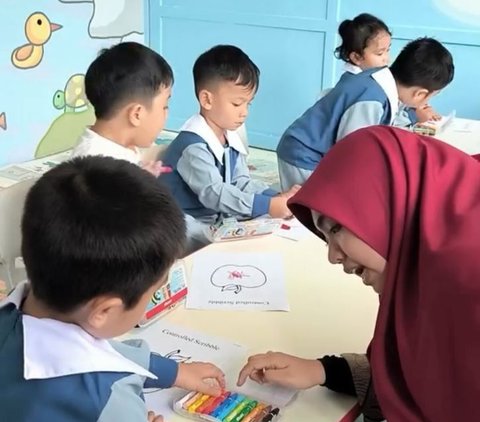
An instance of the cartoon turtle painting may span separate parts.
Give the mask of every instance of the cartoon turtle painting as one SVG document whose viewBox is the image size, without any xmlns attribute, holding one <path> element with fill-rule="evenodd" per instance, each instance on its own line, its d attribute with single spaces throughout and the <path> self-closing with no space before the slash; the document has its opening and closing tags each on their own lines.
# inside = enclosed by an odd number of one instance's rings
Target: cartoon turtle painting
<svg viewBox="0 0 480 422">
<path fill-rule="evenodd" d="M 57 90 L 53 97 L 53 104 L 56 109 L 60 110 L 64 110 L 65 113 L 69 113 L 85 111 L 88 104 L 88 100 L 85 93 L 85 75 L 81 74 L 73 74 L 68 80 L 65 86 L 64 90 Z"/>
<path fill-rule="evenodd" d="M 94 109 L 90 102 L 86 99 L 84 79 L 86 78 L 84 74 L 77 73 L 69 77 L 67 82 L 63 91 L 60 90 L 55 93 L 53 99 L 53 106 L 59 110 L 63 110 L 63 113 L 56 117 L 40 141 L 35 152 L 35 158 L 40 158 L 70 149 L 75 145 L 86 126 L 92 125 L 95 121 Z"/>
</svg>

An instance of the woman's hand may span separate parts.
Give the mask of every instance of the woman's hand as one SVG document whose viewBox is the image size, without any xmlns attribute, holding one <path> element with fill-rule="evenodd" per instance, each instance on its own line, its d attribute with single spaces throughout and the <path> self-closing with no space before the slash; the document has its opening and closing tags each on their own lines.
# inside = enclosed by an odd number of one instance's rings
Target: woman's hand
<svg viewBox="0 0 480 422">
<path fill-rule="evenodd" d="M 247 363 L 240 372 L 237 384 L 240 386 L 244 384 L 247 378 L 249 378 L 260 384 L 269 383 L 280 385 L 286 387 L 298 389 L 307 389 L 316 385 L 324 384 L 325 380 L 325 373 L 323 365 L 319 360 L 305 359 L 278 352 L 268 352 L 264 354 L 259 354 L 249 357 Z"/>
</svg>

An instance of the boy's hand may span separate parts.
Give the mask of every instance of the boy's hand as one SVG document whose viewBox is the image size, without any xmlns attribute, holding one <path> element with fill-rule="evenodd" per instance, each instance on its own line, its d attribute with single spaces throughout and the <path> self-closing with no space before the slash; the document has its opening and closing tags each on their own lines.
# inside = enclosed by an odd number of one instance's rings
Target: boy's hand
<svg viewBox="0 0 480 422">
<path fill-rule="evenodd" d="M 163 173 L 169 173 L 172 171 L 171 167 L 165 166 L 164 167 L 162 161 L 149 161 L 147 162 L 141 163 L 141 167 L 156 177 Z"/>
<path fill-rule="evenodd" d="M 196 391 L 213 396 L 219 396 L 225 388 L 225 377 L 223 372 L 213 364 L 200 362 L 194 362 L 192 363 L 179 363 L 177 377 L 174 386 L 192 391 Z"/>
<path fill-rule="evenodd" d="M 286 204 L 288 199 L 282 194 L 271 198 L 270 202 L 269 211 L 269 215 L 273 218 L 278 218 L 287 219 L 292 217 L 292 213 L 288 208 Z"/>
<path fill-rule="evenodd" d="M 416 115 L 419 123 L 423 123 L 427 121 L 436 121 L 441 120 L 442 116 L 435 111 L 432 107 L 427 104 L 427 105 L 424 106 L 416 109 Z"/>
<path fill-rule="evenodd" d="M 303 186 L 296 184 L 295 184 L 287 191 L 280 194 L 280 196 L 284 197 L 288 199 L 295 195 L 300 189 Z"/>
<path fill-rule="evenodd" d="M 164 420 L 163 416 L 159 415 L 154 415 L 156 414 L 152 411 L 149 411 L 148 414 L 147 418 L 147 422 L 164 422 Z"/>
<path fill-rule="evenodd" d="M 240 372 L 237 384 L 239 386 L 243 385 L 247 378 L 249 378 L 261 384 L 266 383 L 270 383 L 279 385 L 290 388 L 301 389 L 306 389 L 316 385 L 324 384 L 325 380 L 325 372 L 322 364 L 319 360 L 305 359 L 278 352 L 266 352 L 268 353 L 251 356 Z"/>
</svg>

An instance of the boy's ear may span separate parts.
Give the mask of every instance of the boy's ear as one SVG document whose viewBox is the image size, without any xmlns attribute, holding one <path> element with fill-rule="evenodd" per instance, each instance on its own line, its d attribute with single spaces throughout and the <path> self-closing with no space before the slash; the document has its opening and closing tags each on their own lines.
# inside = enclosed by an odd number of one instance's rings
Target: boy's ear
<svg viewBox="0 0 480 422">
<path fill-rule="evenodd" d="M 354 64 L 355 65 L 360 66 L 361 63 L 363 58 L 361 55 L 356 52 L 351 52 L 348 57 L 349 57 L 350 62 Z"/>
<path fill-rule="evenodd" d="M 141 122 L 146 111 L 145 106 L 139 103 L 130 103 L 126 108 L 126 110 L 129 122 L 132 126 L 136 127 L 140 126 Z"/>
<path fill-rule="evenodd" d="M 418 99 L 418 102 L 426 102 L 433 93 L 432 93 L 428 90 L 424 88 L 417 88 L 414 92 L 414 96 L 417 101 Z"/>
<path fill-rule="evenodd" d="M 212 106 L 213 94 L 209 91 L 205 89 L 203 89 L 199 92 L 198 97 L 200 105 L 203 109 L 210 110 Z"/>
<path fill-rule="evenodd" d="M 109 320 L 112 316 L 117 315 L 124 309 L 124 305 L 122 300 L 118 297 L 106 296 L 100 296 L 91 300 L 88 305 L 89 309 L 87 320 L 88 325 L 96 331 L 103 328 L 107 324 Z"/>
</svg>

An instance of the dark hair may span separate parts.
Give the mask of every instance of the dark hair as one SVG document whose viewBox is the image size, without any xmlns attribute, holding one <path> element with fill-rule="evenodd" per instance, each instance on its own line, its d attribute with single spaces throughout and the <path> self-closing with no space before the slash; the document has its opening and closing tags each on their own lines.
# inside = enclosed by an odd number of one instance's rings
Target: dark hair
<svg viewBox="0 0 480 422">
<path fill-rule="evenodd" d="M 140 101 L 150 105 L 152 100 L 158 93 L 160 88 L 169 88 L 173 83 L 174 79 L 172 69 L 163 57 L 151 49 L 135 42 L 125 42 L 101 51 L 97 58 L 90 64 L 85 77 L 85 91 L 88 99 L 94 108 L 96 117 L 100 119 L 110 118 L 123 104 L 133 100 Z"/>
<path fill-rule="evenodd" d="M 369 42 L 381 32 L 387 32 L 390 36 L 391 34 L 390 30 L 384 22 L 376 17 L 367 13 L 362 13 L 354 18 L 353 20 L 346 19 L 339 25 L 338 32 L 342 40 L 342 44 L 335 49 L 335 57 L 346 62 L 351 62 L 349 57 L 352 52 L 362 55 Z"/>
<path fill-rule="evenodd" d="M 182 254 L 185 237 L 185 224 L 182 212 L 166 189 L 151 175 L 141 168 L 123 160 L 97 156 L 89 156 L 62 163 L 42 176 L 35 184 L 27 195 L 22 222 L 22 253 L 34 295 L 52 309 L 61 312 L 68 312 L 100 295 L 109 294 L 121 297 L 127 309 L 136 305 L 143 294 L 165 275 L 174 260 Z"/>
<path fill-rule="evenodd" d="M 452 55 L 441 43 L 434 39 L 425 37 L 412 41 L 405 46 L 394 61 L 390 68 L 395 80 L 402 85 L 406 87 L 410 87 L 417 86 L 426 89 L 430 92 L 442 89 L 452 81 L 454 76 L 454 67 Z"/>
<path fill-rule="evenodd" d="M 257 91 L 258 89 L 260 72 L 258 68 L 248 56 L 242 50 L 237 47 L 229 45 L 217 45 L 199 56 L 195 62 L 193 69 L 194 82 L 196 95 L 208 84 L 214 81 L 230 81 Z"/>
</svg>

